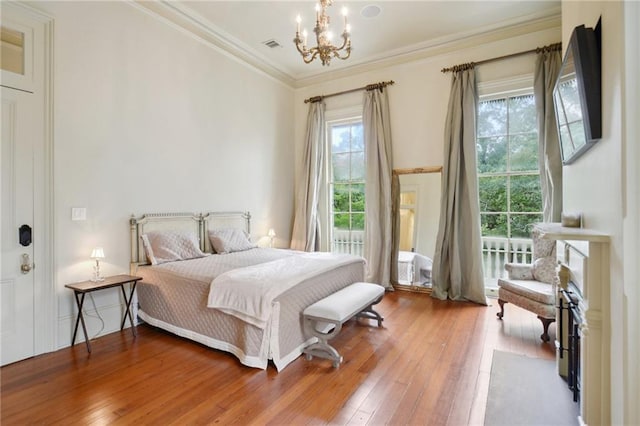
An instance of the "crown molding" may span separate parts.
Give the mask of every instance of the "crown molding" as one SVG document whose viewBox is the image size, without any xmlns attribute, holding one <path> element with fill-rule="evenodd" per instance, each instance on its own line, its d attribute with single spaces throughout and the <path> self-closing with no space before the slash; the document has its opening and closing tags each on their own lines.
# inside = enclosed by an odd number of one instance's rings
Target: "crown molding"
<svg viewBox="0 0 640 426">
<path fill-rule="evenodd" d="M 292 88 L 302 88 L 353 75 L 382 69 L 396 65 L 428 58 L 505 39 L 554 28 L 561 28 L 561 7 L 552 10 L 497 23 L 471 31 L 462 32 L 371 56 L 358 62 L 351 62 L 350 66 L 328 71 L 322 70 L 299 74 L 287 73 L 263 55 L 213 24 L 204 17 L 179 2 L 165 0 L 157 1 L 129 0 L 131 4 L 170 25 L 183 31 L 222 53 Z"/>
<path fill-rule="evenodd" d="M 316 73 L 296 76 L 295 83 L 297 88 L 301 88 L 314 85 L 356 74 L 374 71 L 405 63 L 421 60 L 479 46 L 485 44 L 549 29 L 561 29 L 561 16 L 558 9 L 557 13 L 538 16 L 530 16 L 525 19 L 516 20 L 487 27 L 480 30 L 467 32 L 432 40 L 380 55 L 376 58 L 372 58 L 350 66 L 320 74 Z"/>
<path fill-rule="evenodd" d="M 271 63 L 267 58 L 213 24 L 194 11 L 178 2 L 164 0 L 158 1 L 130 0 L 129 4 L 158 19 L 205 43 L 219 52 L 270 77 L 290 87 L 295 87 L 295 79 L 289 74 L 284 72 Z"/>
</svg>

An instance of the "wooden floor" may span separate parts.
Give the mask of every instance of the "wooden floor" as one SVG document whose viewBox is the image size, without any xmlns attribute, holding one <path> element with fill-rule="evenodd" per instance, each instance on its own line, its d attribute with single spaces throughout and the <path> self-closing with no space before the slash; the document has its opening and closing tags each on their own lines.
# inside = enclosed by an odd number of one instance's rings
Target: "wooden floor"
<svg viewBox="0 0 640 426">
<path fill-rule="evenodd" d="M 427 295 L 397 291 L 386 295 L 378 310 L 386 317 L 382 329 L 367 325 L 367 320 L 350 321 L 333 342 L 345 359 L 339 369 L 333 369 L 329 361 L 300 357 L 278 374 L 272 365 L 265 371 L 243 366 L 231 355 L 204 347 L 145 325 L 138 327 L 138 337 L 134 339 L 128 329 L 92 341 L 92 354 L 88 356 L 84 343 L 1 368 L 1 422 L 3 426 L 29 424 L 231 424 L 408 424 L 459 425 L 483 423 L 493 350 L 497 349 L 547 359 L 554 357 L 552 344 L 540 341 L 541 325 L 535 315 L 506 304 L 505 320 L 496 320 L 497 304 L 493 299 L 490 307 L 434 300 Z M 550 331 L 553 342 L 556 327 L 552 325 Z"/>
</svg>

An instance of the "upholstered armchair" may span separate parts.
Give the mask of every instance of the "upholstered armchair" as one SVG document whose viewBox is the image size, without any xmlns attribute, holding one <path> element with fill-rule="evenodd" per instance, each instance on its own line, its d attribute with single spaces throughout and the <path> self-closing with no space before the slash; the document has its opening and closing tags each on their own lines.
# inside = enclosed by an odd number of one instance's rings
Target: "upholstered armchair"
<svg viewBox="0 0 640 426">
<path fill-rule="evenodd" d="M 533 243 L 532 264 L 505 263 L 505 268 L 508 273 L 508 278 L 498 280 L 499 291 L 498 291 L 500 311 L 497 315 L 500 320 L 504 317 L 504 303 L 511 303 L 536 314 L 543 324 L 543 333 L 540 338 L 546 342 L 550 340 L 548 333 L 549 325 L 556 319 L 556 284 L 557 280 L 556 267 L 557 262 L 556 255 L 556 240 L 544 240 L 540 238 L 540 231 L 535 228 L 532 233 Z"/>
</svg>

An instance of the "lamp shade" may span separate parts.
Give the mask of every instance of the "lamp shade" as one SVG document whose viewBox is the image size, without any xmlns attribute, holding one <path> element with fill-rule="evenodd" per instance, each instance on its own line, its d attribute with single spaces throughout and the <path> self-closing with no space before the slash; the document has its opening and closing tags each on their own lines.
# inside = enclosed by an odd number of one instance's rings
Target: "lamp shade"
<svg viewBox="0 0 640 426">
<path fill-rule="evenodd" d="M 91 257 L 91 258 L 96 259 L 102 259 L 105 257 L 103 248 L 101 247 L 96 247 L 92 250 Z"/>
<path fill-rule="evenodd" d="M 275 230 L 272 228 L 271 227 L 268 231 L 268 237 L 272 238 L 276 236 Z"/>
</svg>

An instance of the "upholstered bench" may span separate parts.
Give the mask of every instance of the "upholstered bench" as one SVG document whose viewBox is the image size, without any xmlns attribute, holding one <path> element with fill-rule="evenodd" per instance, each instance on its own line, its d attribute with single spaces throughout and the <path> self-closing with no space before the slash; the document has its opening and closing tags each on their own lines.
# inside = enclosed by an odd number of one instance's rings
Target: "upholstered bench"
<svg viewBox="0 0 640 426">
<path fill-rule="evenodd" d="M 328 341 L 336 336 L 340 331 L 343 323 L 355 316 L 377 320 L 378 328 L 382 325 L 383 318 L 380 314 L 373 310 L 373 306 L 381 301 L 385 291 L 383 287 L 377 284 L 361 282 L 356 282 L 322 299 L 306 308 L 303 313 L 304 329 L 307 335 L 318 337 L 319 341 L 303 349 L 308 361 L 315 356 L 333 361 L 333 365 L 336 369 L 343 359 L 336 349 L 329 345 Z"/>
</svg>

